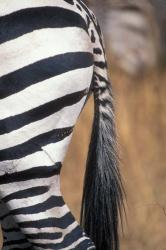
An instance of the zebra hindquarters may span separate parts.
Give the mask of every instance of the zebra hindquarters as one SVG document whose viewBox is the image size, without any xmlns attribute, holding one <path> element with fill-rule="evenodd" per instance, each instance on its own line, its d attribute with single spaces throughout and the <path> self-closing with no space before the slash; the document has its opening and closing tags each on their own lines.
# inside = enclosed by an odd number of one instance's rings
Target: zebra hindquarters
<svg viewBox="0 0 166 250">
<path fill-rule="evenodd" d="M 1 16 L 0 30 L 2 35 L 0 39 L 0 55 L 2 59 L 0 73 L 0 103 L 1 107 L 0 112 L 0 196 L 2 208 L 0 214 L 4 239 L 3 250 L 14 249 L 73 249 L 77 247 L 81 249 L 90 249 L 94 248 L 93 242 L 87 236 L 77 222 L 63 199 L 60 188 L 60 172 L 63 160 L 69 144 L 76 121 L 85 103 L 90 86 L 93 72 L 93 58 L 90 40 L 86 30 L 83 18 L 78 14 L 68 9 L 62 9 L 56 6 L 51 8 L 47 6 L 23 9 Z M 7 33 L 3 30 L 5 26 Z"/>
</svg>

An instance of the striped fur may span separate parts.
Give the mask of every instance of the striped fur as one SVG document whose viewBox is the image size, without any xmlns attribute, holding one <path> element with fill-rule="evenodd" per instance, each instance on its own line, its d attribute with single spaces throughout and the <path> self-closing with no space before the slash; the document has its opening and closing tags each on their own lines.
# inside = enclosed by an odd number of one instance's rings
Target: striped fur
<svg viewBox="0 0 166 250">
<path fill-rule="evenodd" d="M 120 210 L 120 205 L 122 197 L 121 184 L 116 153 L 116 141 L 114 121 L 114 114 L 111 85 L 109 81 L 102 34 L 95 15 L 79 0 L 55 0 L 33 0 L 11 1 L 0 1 L 0 56 L 1 60 L 0 71 L 0 218 L 4 239 L 3 250 L 16 249 L 94 249 L 118 249 L 117 217 Z M 85 173 L 85 183 L 82 203 L 81 226 L 76 220 L 69 209 L 62 196 L 60 188 L 60 171 L 78 118 L 92 91 L 94 92 L 96 106 L 94 122 L 94 129 L 100 138 L 104 135 L 103 142 L 106 146 L 106 154 L 109 153 L 108 159 L 103 155 L 96 156 L 94 169 L 99 175 L 93 175 L 96 180 L 104 174 L 108 174 L 108 181 L 101 179 L 106 186 L 103 198 L 104 202 L 101 209 L 96 203 L 104 189 L 102 185 L 96 198 L 93 212 L 96 217 L 92 219 L 90 214 L 83 218 L 93 203 L 93 199 L 88 201 L 86 195 L 88 186 L 91 195 L 98 191 L 93 184 L 94 178 L 88 182 L 89 177 Z M 99 139 L 96 145 L 103 153 L 103 143 Z M 91 172 L 89 165 L 91 161 L 91 151 L 88 155 L 90 161 L 87 165 L 86 172 Z M 104 213 L 103 217 L 99 218 L 99 213 Z M 95 224 L 96 220 L 100 221 L 96 228 Z M 91 226 L 86 226 L 89 220 Z M 95 128 L 97 122 L 100 127 Z M 95 238 L 101 234 L 102 238 Z"/>
</svg>

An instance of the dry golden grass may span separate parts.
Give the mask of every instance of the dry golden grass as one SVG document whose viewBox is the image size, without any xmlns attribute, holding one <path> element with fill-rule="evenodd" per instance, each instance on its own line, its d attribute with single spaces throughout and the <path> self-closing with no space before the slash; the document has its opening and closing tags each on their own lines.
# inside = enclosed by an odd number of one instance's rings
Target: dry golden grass
<svg viewBox="0 0 166 250">
<path fill-rule="evenodd" d="M 160 76 L 156 73 L 149 76 L 146 79 L 137 81 L 129 79 L 120 73 L 112 71 L 111 74 L 114 90 L 116 102 L 116 110 L 121 160 L 121 170 L 127 195 L 127 215 L 128 219 L 127 224 L 124 229 L 124 235 L 121 235 L 122 250 L 164 250 L 166 239 L 166 198 L 165 193 L 166 167 L 166 135 L 165 131 L 166 125 L 166 118 L 165 114 L 166 106 L 166 100 L 165 96 L 166 90 L 166 76 Z M 65 200 L 77 220 L 79 221 L 79 216 L 86 157 L 91 129 L 93 114 L 93 99 L 91 97 L 78 120 L 71 143 L 65 159 L 61 174 L 61 189 Z"/>
<path fill-rule="evenodd" d="M 124 77 L 120 79 L 113 74 L 114 87 L 116 94 L 117 106 L 117 118 L 118 130 L 120 138 L 122 163 L 121 166 L 128 199 L 128 208 L 127 212 L 128 220 L 128 226 L 125 231 L 125 235 L 122 239 L 122 249 L 149 250 L 164 250 L 166 239 L 166 197 L 165 193 L 166 173 L 166 135 L 165 131 L 166 125 L 166 118 L 165 114 L 166 106 L 166 101 L 165 97 L 166 89 L 166 77 L 155 73 L 142 80 L 136 81 L 131 81 Z"/>
</svg>

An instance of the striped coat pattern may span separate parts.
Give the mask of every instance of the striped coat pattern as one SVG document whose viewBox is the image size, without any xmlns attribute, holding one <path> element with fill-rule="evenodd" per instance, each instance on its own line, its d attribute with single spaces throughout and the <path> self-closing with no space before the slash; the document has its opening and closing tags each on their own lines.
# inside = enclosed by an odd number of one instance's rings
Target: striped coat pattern
<svg viewBox="0 0 166 250">
<path fill-rule="evenodd" d="M 65 154 L 73 132 L 74 127 L 89 91 L 93 70 L 93 50 L 87 28 L 88 15 L 78 2 L 70 1 L 0 1 L 0 56 L 1 60 L 0 71 L 0 193 L 1 203 L 0 215 L 4 239 L 3 250 L 12 249 L 64 249 L 94 249 L 94 245 L 85 234 L 72 215 L 64 201 L 60 191 L 60 171 Z"/>
<path fill-rule="evenodd" d="M 18 249 L 96 249 L 95 244 L 76 220 L 69 209 L 62 196 L 60 188 L 60 172 L 66 152 L 72 136 L 74 127 L 83 108 L 93 90 L 92 81 L 94 74 L 103 89 L 108 80 L 105 57 L 105 53 L 101 31 L 95 16 L 91 10 L 87 8 L 83 2 L 79 0 L 6 0 L 0 2 L 0 219 L 3 235 L 3 250 Z M 107 97 L 107 93 L 103 92 L 103 96 Z"/>
</svg>

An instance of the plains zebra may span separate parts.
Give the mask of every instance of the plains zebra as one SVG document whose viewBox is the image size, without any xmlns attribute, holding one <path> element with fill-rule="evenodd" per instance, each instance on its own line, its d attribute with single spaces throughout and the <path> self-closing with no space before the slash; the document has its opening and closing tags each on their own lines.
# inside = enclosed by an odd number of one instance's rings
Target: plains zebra
<svg viewBox="0 0 166 250">
<path fill-rule="evenodd" d="M 121 211 L 123 191 L 118 164 L 118 160 L 114 119 L 114 111 L 111 84 L 108 74 L 104 43 L 100 27 L 94 14 L 81 0 L 6 0 L 0 2 L 0 137 L 0 218 L 3 235 L 3 250 L 13 249 L 80 249 L 117 250 L 119 245 L 118 238 L 118 217 Z M 87 161 L 81 211 L 81 224 L 77 222 L 63 199 L 60 188 L 60 172 L 65 154 L 72 136 L 74 127 L 85 104 L 92 93 L 94 94 L 95 110 L 92 132 Z"/>
</svg>

